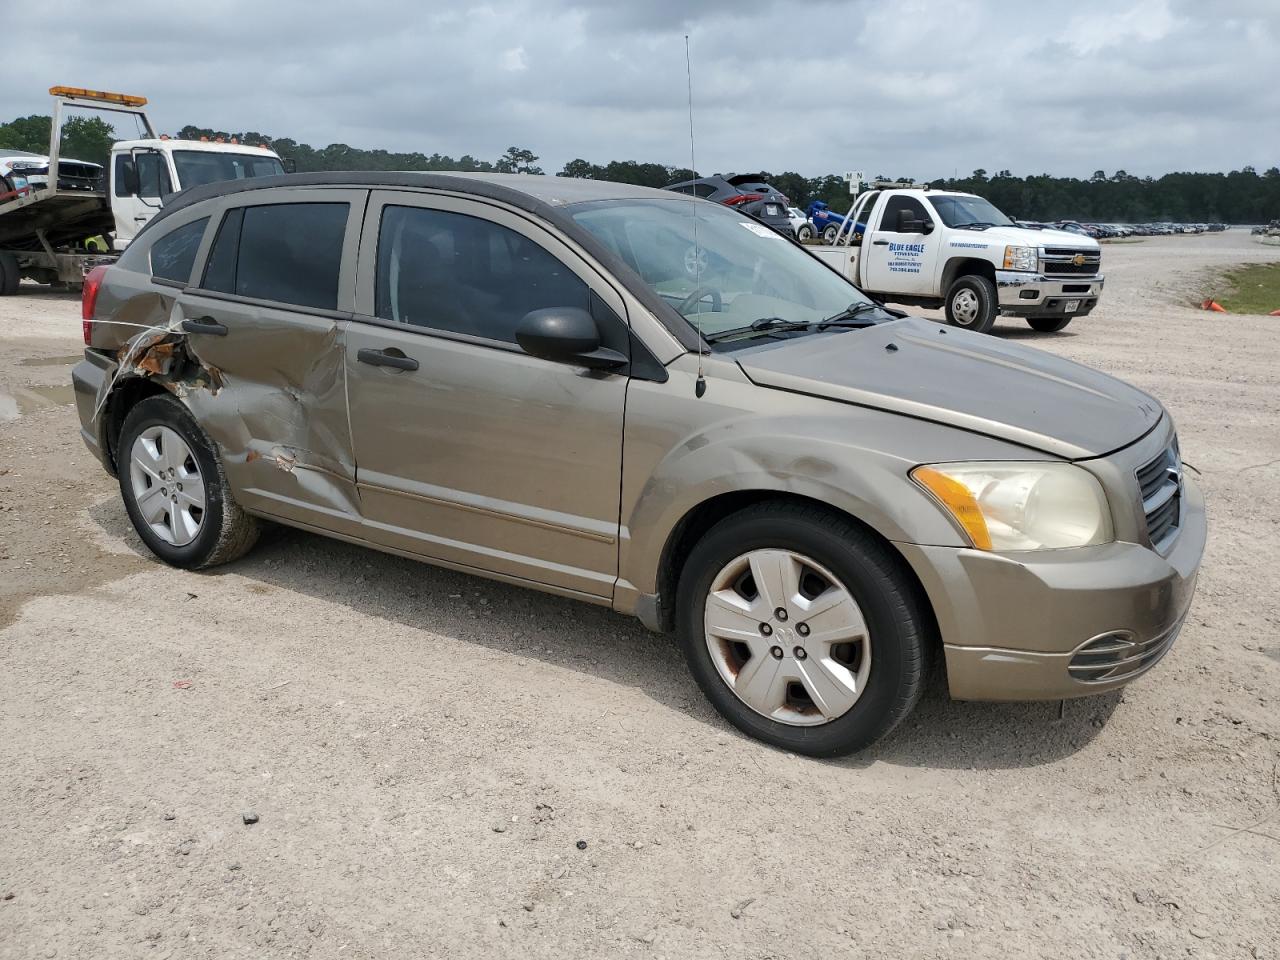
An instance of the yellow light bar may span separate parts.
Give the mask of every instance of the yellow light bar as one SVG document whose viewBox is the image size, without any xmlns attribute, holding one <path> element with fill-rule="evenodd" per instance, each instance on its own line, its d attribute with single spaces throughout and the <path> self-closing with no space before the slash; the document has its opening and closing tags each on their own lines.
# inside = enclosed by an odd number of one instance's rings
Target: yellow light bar
<svg viewBox="0 0 1280 960">
<path fill-rule="evenodd" d="M 49 89 L 50 95 L 114 103 L 129 106 L 143 106 L 148 102 L 145 97 L 109 92 L 62 86 L 54 86 Z"/>
</svg>

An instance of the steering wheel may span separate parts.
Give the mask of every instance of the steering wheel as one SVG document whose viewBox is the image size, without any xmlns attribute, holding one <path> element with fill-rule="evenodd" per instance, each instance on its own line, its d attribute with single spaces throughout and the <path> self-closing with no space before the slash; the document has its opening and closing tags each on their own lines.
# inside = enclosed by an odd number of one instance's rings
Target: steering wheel
<svg viewBox="0 0 1280 960">
<path fill-rule="evenodd" d="M 689 294 L 679 306 L 678 312 L 685 316 L 697 302 L 709 295 L 712 299 L 712 312 L 722 312 L 722 295 L 720 290 L 709 286 L 699 286 Z"/>
</svg>

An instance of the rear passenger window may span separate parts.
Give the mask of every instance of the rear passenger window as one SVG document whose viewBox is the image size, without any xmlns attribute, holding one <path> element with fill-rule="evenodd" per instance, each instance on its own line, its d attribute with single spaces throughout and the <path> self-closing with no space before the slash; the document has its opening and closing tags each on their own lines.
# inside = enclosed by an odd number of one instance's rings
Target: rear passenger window
<svg viewBox="0 0 1280 960">
<path fill-rule="evenodd" d="M 535 242 L 512 230 L 486 220 L 455 213 L 411 207 L 387 206 L 383 211 L 379 234 L 377 265 L 376 315 L 382 319 L 505 342 L 515 343 L 515 329 L 526 313 L 539 308 L 572 306 L 589 309 L 589 287 L 567 267 Z"/>
<path fill-rule="evenodd" d="M 206 289 L 285 304 L 329 310 L 337 309 L 338 281 L 349 209 L 348 203 L 291 203 L 243 207 L 228 212 L 221 226 L 206 269 L 202 286 Z"/>
<path fill-rule="evenodd" d="M 185 284 L 189 282 L 199 246 L 209 218 L 206 217 L 181 226 L 155 241 L 150 249 L 151 276 Z"/>
</svg>

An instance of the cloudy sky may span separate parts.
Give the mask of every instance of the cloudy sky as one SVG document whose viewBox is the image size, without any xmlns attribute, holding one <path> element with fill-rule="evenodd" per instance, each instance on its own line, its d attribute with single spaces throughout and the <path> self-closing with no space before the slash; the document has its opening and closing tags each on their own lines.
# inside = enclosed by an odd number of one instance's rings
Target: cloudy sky
<svg viewBox="0 0 1280 960">
<path fill-rule="evenodd" d="M 186 123 L 327 143 L 496 158 L 508 145 L 528 146 L 551 173 L 571 158 L 688 163 L 684 34 L 691 36 L 698 165 L 702 171 L 795 170 L 808 175 L 849 170 L 924 179 L 982 168 L 1087 176 L 1098 168 L 1156 175 L 1173 170 L 1223 170 L 1280 165 L 1280 0 L 1077 0 L 1071 3 L 945 0 L 493 0 L 489 3 L 395 0 L 334 4 L 311 0 L 220 0 L 216 3 L 133 0 L 125 4 L 64 0 L 56 6 L 56 30 L 34 8 L 6 17 L 0 69 L 0 120 L 48 109 L 47 87 L 57 83 L 146 94 L 158 129 L 170 131 Z"/>
</svg>

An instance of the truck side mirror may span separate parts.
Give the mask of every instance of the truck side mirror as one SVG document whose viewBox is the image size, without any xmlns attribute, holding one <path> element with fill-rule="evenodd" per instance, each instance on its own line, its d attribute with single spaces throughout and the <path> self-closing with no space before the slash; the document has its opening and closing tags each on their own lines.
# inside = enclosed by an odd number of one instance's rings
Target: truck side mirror
<svg viewBox="0 0 1280 960">
<path fill-rule="evenodd" d="M 285 173 L 290 174 L 296 173 L 297 168 L 296 159 L 292 158 L 281 158 L 282 166 Z"/>
<path fill-rule="evenodd" d="M 925 220 L 918 220 L 909 210 L 899 210 L 898 217 L 897 232 L 926 234 L 932 231 L 932 222 Z"/>
</svg>

